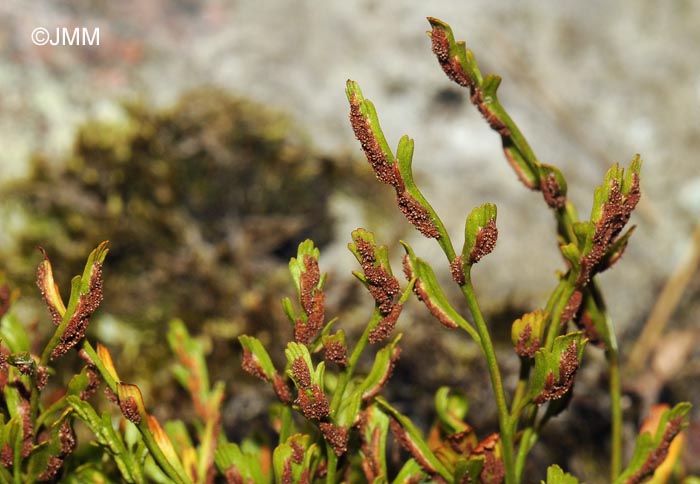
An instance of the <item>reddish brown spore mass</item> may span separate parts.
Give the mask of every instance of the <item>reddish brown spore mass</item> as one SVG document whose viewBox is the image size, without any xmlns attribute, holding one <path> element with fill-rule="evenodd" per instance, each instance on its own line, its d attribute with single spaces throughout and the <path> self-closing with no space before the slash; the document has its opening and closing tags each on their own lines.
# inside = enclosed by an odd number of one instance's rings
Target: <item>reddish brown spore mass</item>
<svg viewBox="0 0 700 484">
<path fill-rule="evenodd" d="M 370 331 L 368 339 L 369 343 L 378 343 L 388 338 L 395 326 L 402 310 L 402 304 L 394 304 L 388 314 L 380 320 L 376 327 Z"/>
<path fill-rule="evenodd" d="M 682 416 L 668 421 L 661 441 L 658 447 L 650 451 L 640 469 L 626 480 L 624 484 L 638 484 L 644 482 L 664 461 L 668 455 L 671 442 L 680 431 L 682 422 Z"/>
<path fill-rule="evenodd" d="M 374 245 L 358 236 L 355 243 L 364 275 L 368 285 L 368 289 L 374 300 L 380 313 L 383 317 L 369 335 L 369 342 L 374 343 L 379 342 L 387 338 L 395 326 L 403 306 L 395 301 L 396 296 L 400 293 L 400 286 L 397 278 L 390 274 L 383 265 L 375 265 L 377 262 Z"/>
<path fill-rule="evenodd" d="M 58 344 L 53 350 L 50 357 L 52 360 L 66 353 L 80 341 L 84 338 L 86 330 L 90 321 L 90 317 L 99 306 L 103 298 L 102 283 L 102 265 L 98 262 L 94 262 L 92 268 L 91 277 L 87 293 L 80 296 L 75 310 L 65 329 Z"/>
<path fill-rule="evenodd" d="M 487 484 L 498 484 L 502 483 L 505 477 L 505 466 L 503 460 L 495 454 L 495 450 L 500 437 L 499 433 L 494 433 L 485 439 L 474 449 L 474 453 L 484 455 L 484 462 L 480 476 L 480 482 Z"/>
<path fill-rule="evenodd" d="M 330 341 L 325 344 L 325 358 L 329 361 L 334 362 L 338 364 L 343 366 L 347 365 L 347 351 L 345 346 L 342 342 L 338 341 Z"/>
<path fill-rule="evenodd" d="M 598 347 L 605 347 L 605 344 L 602 340 L 598 331 L 595 326 L 595 324 L 588 311 L 583 311 L 580 318 L 576 319 L 576 324 L 578 328 L 583 330 L 585 334 L 589 341 L 589 343 Z"/>
<path fill-rule="evenodd" d="M 583 293 L 579 290 L 575 290 L 572 294 L 568 301 L 566 306 L 562 313 L 560 320 L 560 324 L 564 325 L 570 320 L 576 317 L 579 311 L 580 307 L 583 297 Z"/>
<path fill-rule="evenodd" d="M 232 466 L 227 469 L 225 473 L 225 477 L 227 484 L 250 484 L 245 482 L 239 470 L 236 466 Z"/>
<path fill-rule="evenodd" d="M 396 362 L 400 356 L 401 350 L 398 346 L 393 349 L 390 359 L 389 364 L 384 374 L 378 383 L 372 388 L 370 388 L 363 393 L 362 397 L 364 401 L 368 401 L 379 393 L 383 387 L 388 381 L 390 379 L 394 369 Z"/>
<path fill-rule="evenodd" d="M 329 404 L 326 396 L 318 385 L 312 385 L 311 390 L 311 395 L 307 394 L 307 390 L 300 390 L 296 401 L 297 405 L 301 408 L 302 412 L 306 418 L 319 420 L 329 415 L 330 409 Z"/>
<path fill-rule="evenodd" d="M 428 210 L 421 206 L 408 192 L 404 191 L 400 193 L 397 192 L 397 200 L 399 208 L 410 223 L 427 238 L 439 238 L 440 234 L 432 219 Z"/>
<path fill-rule="evenodd" d="M 268 381 L 269 379 L 256 356 L 247 349 L 243 347 L 243 355 L 242 366 L 243 370 L 251 375 L 264 381 Z"/>
<path fill-rule="evenodd" d="M 353 95 L 350 100 L 350 120 L 356 137 L 360 142 L 362 148 L 377 178 L 383 183 L 393 186 L 396 192 L 398 206 L 409 222 L 427 238 L 438 238 L 440 234 L 430 216 L 429 212 L 416 201 L 406 190 L 404 182 L 399 170 L 398 165 L 395 161 L 390 162 L 382 151 L 378 141 L 371 128 L 370 120 L 363 115 L 357 96 Z"/>
<path fill-rule="evenodd" d="M 477 262 L 482 258 L 489 254 L 494 250 L 498 236 L 498 230 L 496 226 L 496 222 L 494 218 L 491 218 L 487 224 L 479 229 L 475 242 L 469 257 L 469 263 L 473 264 Z"/>
<path fill-rule="evenodd" d="M 133 396 L 129 396 L 124 399 L 119 401 L 119 405 L 123 415 L 130 421 L 138 426 L 141 420 L 141 416 L 138 409 L 138 406 Z"/>
<path fill-rule="evenodd" d="M 336 456 L 340 456 L 347 452 L 348 434 L 347 428 L 335 425 L 331 423 L 324 422 L 319 424 L 319 427 L 323 434 L 326 441 L 330 443 Z"/>
<path fill-rule="evenodd" d="M 511 137 L 511 132 L 507 126 L 491 108 L 484 98 L 482 88 L 474 88 L 473 93 L 471 97 L 471 101 L 477 108 L 492 129 L 497 132 L 503 137 Z"/>
<path fill-rule="evenodd" d="M 596 223 L 592 249 L 581 261 L 581 272 L 577 281 L 577 286 L 584 287 L 596 273 L 606 268 L 601 266 L 601 262 L 608 250 L 629 220 L 641 196 L 638 176 L 635 172 L 632 176 L 632 185 L 627 195 L 622 194 L 617 180 L 612 180 L 608 202 L 603 204 L 602 213 L 598 222 Z"/>
<path fill-rule="evenodd" d="M 560 399 L 569 391 L 572 386 L 574 381 L 574 377 L 579 365 L 577 354 L 578 353 L 576 344 L 573 340 L 562 354 L 559 367 L 559 378 L 556 380 L 552 371 L 547 376 L 544 390 L 532 401 L 537 405 L 541 405 L 545 402 Z"/>
<path fill-rule="evenodd" d="M 0 462 L 5 468 L 9 468 L 13 463 L 13 452 L 8 443 L 4 443 L 3 447 L 0 450 Z"/>
<path fill-rule="evenodd" d="M 425 471 L 437 482 L 444 482 L 440 476 L 438 475 L 436 470 L 423 454 L 418 446 L 413 441 L 405 430 L 398 421 L 392 418 L 390 422 L 390 428 L 394 437 L 401 447 L 408 451 L 416 460 L 423 469 Z"/>
<path fill-rule="evenodd" d="M 300 280 L 300 295 L 301 305 L 306 315 L 306 321 L 298 318 L 295 323 L 294 336 L 296 342 L 307 345 L 312 341 L 323 327 L 325 315 L 325 294 L 322 289 L 318 287 L 321 278 L 320 271 L 317 260 L 312 256 L 305 254 L 303 259 L 305 270 L 301 275 Z"/>
<path fill-rule="evenodd" d="M 446 327 L 452 329 L 458 327 L 458 324 L 451 318 L 439 307 L 434 303 L 423 282 L 420 278 L 416 278 L 413 288 L 413 291 L 419 301 L 423 302 L 431 314 L 442 324 Z M 415 277 L 415 273 L 407 253 L 403 259 L 403 270 L 406 277 L 409 281 Z M 455 265 L 461 260 L 461 256 L 455 259 L 452 264 Z"/>
<path fill-rule="evenodd" d="M 311 385 L 311 378 L 310 371 L 305 361 L 301 356 L 293 361 L 292 366 L 292 372 L 297 382 L 302 389 L 308 389 Z"/>
<path fill-rule="evenodd" d="M 286 405 L 291 404 L 293 399 L 291 391 L 285 381 L 284 378 L 277 374 L 275 374 L 273 380 L 273 385 L 275 393 L 280 401 L 281 402 Z"/>
<path fill-rule="evenodd" d="M 464 87 L 473 88 L 471 80 L 462 68 L 455 56 L 450 56 L 450 47 L 446 32 L 442 28 L 434 27 L 431 32 L 432 50 L 436 56 L 441 67 L 449 79 Z"/>
<path fill-rule="evenodd" d="M 304 456 L 304 451 L 301 445 L 296 440 L 292 440 L 291 444 L 292 452 L 291 461 L 296 464 L 302 464 Z"/>
<path fill-rule="evenodd" d="M 562 191 L 561 187 L 558 182 L 555 175 L 552 173 L 548 173 L 550 174 L 541 180 L 541 190 L 546 203 L 550 208 L 561 209 L 566 205 L 566 198 Z"/>
<path fill-rule="evenodd" d="M 540 341 L 538 337 L 532 338 L 532 328 L 530 324 L 526 324 L 519 335 L 515 349 L 517 354 L 524 357 L 533 358 L 535 354 L 540 348 Z"/>
<path fill-rule="evenodd" d="M 357 96 L 353 95 L 350 100 L 350 119 L 353 130 L 377 178 L 382 182 L 396 187 L 402 184 L 398 172 L 393 165 L 389 163 L 371 129 L 369 119 L 363 115 Z"/>
<path fill-rule="evenodd" d="M 466 281 L 466 277 L 463 266 L 463 259 L 462 255 L 458 255 L 450 264 L 450 268 L 452 277 L 455 282 L 460 286 L 464 285 Z"/>
</svg>

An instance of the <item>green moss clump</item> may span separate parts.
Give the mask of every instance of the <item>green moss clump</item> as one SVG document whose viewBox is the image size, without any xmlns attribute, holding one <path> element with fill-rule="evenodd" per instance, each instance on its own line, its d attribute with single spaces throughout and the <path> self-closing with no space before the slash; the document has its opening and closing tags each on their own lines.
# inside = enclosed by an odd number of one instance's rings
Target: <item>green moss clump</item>
<svg viewBox="0 0 700 484">
<path fill-rule="evenodd" d="M 30 178 L 5 189 L 4 200 L 18 202 L 27 220 L 14 239 L 20 258 L 6 257 L 12 278 L 27 280 L 38 260 L 35 245 L 44 246 L 59 271 L 71 274 L 79 270 L 85 253 L 100 240 L 110 239 L 111 245 L 106 311 L 126 321 L 138 322 L 139 328 L 148 328 L 176 316 L 196 324 L 217 318 L 242 322 L 237 331 L 244 330 L 258 308 L 278 307 L 279 292 L 267 291 L 270 277 L 265 268 L 284 266 L 300 240 L 310 236 L 322 245 L 331 240 L 333 225 L 329 209 L 329 195 L 337 177 L 335 162 L 316 154 L 289 118 L 263 106 L 211 88 L 186 93 L 172 108 L 157 110 L 141 104 L 125 104 L 125 119 L 118 122 L 90 122 L 79 129 L 71 155 L 57 163 L 38 156 L 33 159 Z M 266 304 L 266 293 L 275 294 L 274 303 Z"/>
</svg>

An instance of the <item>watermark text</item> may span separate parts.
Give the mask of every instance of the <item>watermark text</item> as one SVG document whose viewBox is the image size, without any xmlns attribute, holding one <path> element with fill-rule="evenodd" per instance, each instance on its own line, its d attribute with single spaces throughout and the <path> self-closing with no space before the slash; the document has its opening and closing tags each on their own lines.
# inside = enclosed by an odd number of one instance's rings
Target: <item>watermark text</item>
<svg viewBox="0 0 700 484">
<path fill-rule="evenodd" d="M 100 46 L 100 31 L 99 27 L 94 28 L 78 27 L 73 28 L 61 27 L 57 27 L 51 30 L 43 27 L 37 27 L 31 32 L 31 37 L 33 44 L 41 46 L 45 45 L 58 46 Z"/>
</svg>

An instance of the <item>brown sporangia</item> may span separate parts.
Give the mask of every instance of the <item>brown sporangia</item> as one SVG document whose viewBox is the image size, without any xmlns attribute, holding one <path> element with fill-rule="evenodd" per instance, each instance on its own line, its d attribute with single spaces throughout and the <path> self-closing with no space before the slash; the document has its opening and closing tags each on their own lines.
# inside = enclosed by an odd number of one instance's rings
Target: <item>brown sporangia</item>
<svg viewBox="0 0 700 484">
<path fill-rule="evenodd" d="M 0 344 L 0 372 L 7 372 L 9 366 L 8 363 L 8 358 L 10 354 L 10 350 L 4 346 Z"/>
<path fill-rule="evenodd" d="M 538 337 L 532 337 L 532 327 L 530 324 L 526 324 L 518 336 L 517 344 L 515 346 L 515 352 L 519 355 L 523 357 L 533 358 L 536 352 L 540 349 L 541 343 Z"/>
<path fill-rule="evenodd" d="M 503 152 L 506 160 L 513 170 L 520 181 L 528 188 L 532 190 L 536 190 L 540 189 L 540 185 L 534 182 L 531 178 L 534 178 L 534 175 L 527 176 L 519 161 L 512 152 L 516 149 L 511 138 L 502 137 Z"/>
<path fill-rule="evenodd" d="M 603 204 L 601 216 L 595 226 L 592 250 L 581 259 L 581 272 L 577 280 L 577 286 L 582 287 L 588 284 L 593 275 L 609 266 L 602 267 L 601 263 L 606 253 L 629 220 L 633 211 L 641 196 L 638 174 L 632 173 L 632 184 L 627 195 L 621 193 L 618 181 L 612 179 L 608 201 Z"/>
<path fill-rule="evenodd" d="M 382 317 L 375 328 L 370 331 L 369 338 L 370 343 L 376 343 L 382 341 L 388 337 L 394 328 L 402 309 L 402 305 L 395 301 L 396 296 L 400 293 L 400 286 L 397 278 L 389 273 L 383 265 L 375 265 L 377 261 L 373 244 L 357 236 L 355 243 L 360 259 L 360 263 L 367 283 L 368 289 L 374 300 Z"/>
<path fill-rule="evenodd" d="M 330 410 L 329 403 L 326 396 L 318 385 L 312 385 L 309 390 L 300 389 L 295 403 L 301 408 L 302 412 L 306 418 L 319 420 L 329 415 Z"/>
<path fill-rule="evenodd" d="M 93 262 L 87 294 L 80 295 L 76 308 L 65 329 L 58 344 L 51 353 L 50 358 L 52 360 L 66 353 L 81 340 L 84 338 L 85 332 L 89 324 L 89 318 L 99 306 L 103 297 L 102 284 L 103 286 L 102 273 L 102 264 L 98 262 Z"/>
<path fill-rule="evenodd" d="M 346 345 L 339 341 L 328 340 L 324 343 L 325 355 L 325 359 L 330 362 L 333 362 L 339 365 L 343 366 L 347 366 L 347 352 Z"/>
<path fill-rule="evenodd" d="M 650 450 L 642 466 L 634 474 L 627 478 L 624 484 L 638 484 L 646 481 L 664 461 L 668 454 L 671 443 L 680 430 L 683 419 L 680 415 L 679 417 L 669 420 L 666 425 L 661 441 L 658 447 Z"/>
<path fill-rule="evenodd" d="M 389 337 L 395 326 L 401 313 L 403 305 L 397 303 L 392 305 L 390 312 L 380 320 L 376 326 L 369 332 L 368 341 L 373 344 L 383 341 Z"/>
<path fill-rule="evenodd" d="M 18 361 L 16 360 L 11 363 L 22 375 L 29 376 L 34 376 L 36 369 L 36 363 L 32 360 L 26 361 Z"/>
<path fill-rule="evenodd" d="M 41 391 L 45 387 L 48 382 L 49 376 L 48 367 L 44 366 L 38 366 L 36 374 L 36 382 L 37 388 Z"/>
<path fill-rule="evenodd" d="M 429 211 L 425 208 L 411 195 L 407 191 L 396 161 L 390 162 L 382 151 L 378 141 L 371 128 L 370 119 L 362 114 L 359 101 L 354 94 L 350 100 L 350 120 L 356 137 L 360 142 L 362 148 L 377 178 L 382 182 L 395 188 L 398 207 L 410 223 L 425 236 L 429 238 L 439 238 L 440 234 L 431 217 Z"/>
<path fill-rule="evenodd" d="M 244 371 L 255 377 L 264 381 L 268 381 L 269 379 L 258 359 L 256 356 L 244 347 L 243 350 L 243 354 L 242 367 Z"/>
<path fill-rule="evenodd" d="M 500 457 L 496 455 L 496 449 L 501 436 L 497 433 L 493 433 L 477 445 L 473 452 L 476 455 L 484 455 L 484 461 L 480 476 L 480 482 L 486 484 L 498 484 L 502 483 L 505 477 L 505 466 L 503 461 Z"/>
<path fill-rule="evenodd" d="M 244 481 L 244 480 L 238 468 L 234 465 L 233 465 L 227 469 L 225 473 L 225 477 L 227 484 L 254 484 L 249 480 L 248 482 Z"/>
<path fill-rule="evenodd" d="M 466 281 L 466 277 L 463 266 L 463 259 L 462 255 L 458 255 L 450 264 L 450 269 L 453 280 L 460 286 L 464 285 Z"/>
<path fill-rule="evenodd" d="M 331 446 L 335 454 L 339 457 L 347 452 L 348 436 L 348 429 L 344 427 L 335 425 L 327 422 L 321 422 L 319 427 L 325 439 Z"/>
<path fill-rule="evenodd" d="M 448 38 L 446 33 L 442 28 L 434 27 L 431 33 L 431 37 L 432 51 L 436 56 L 441 67 L 449 79 L 470 90 L 470 100 L 477 108 L 493 130 L 497 131 L 504 138 L 512 136 L 509 128 L 491 108 L 484 98 L 483 90 L 474 84 L 469 76 L 460 63 L 458 57 L 450 55 L 450 47 Z"/>
<path fill-rule="evenodd" d="M 395 164 L 390 164 L 382 151 L 378 141 L 372 131 L 369 118 L 364 116 L 361 110 L 360 103 L 356 95 L 353 94 L 350 100 L 350 120 L 354 133 L 360 144 L 377 178 L 383 183 L 397 187 L 403 184 L 398 168 Z"/>
<path fill-rule="evenodd" d="M 511 131 L 507 126 L 491 108 L 484 98 L 482 89 L 478 87 L 473 89 L 473 93 L 471 96 L 471 101 L 477 108 L 492 129 L 500 134 L 504 138 L 511 136 Z"/>
<path fill-rule="evenodd" d="M 474 87 L 472 81 L 459 62 L 457 56 L 450 56 L 450 47 L 446 32 L 442 29 L 437 27 L 433 27 L 431 34 L 432 51 L 436 56 L 441 67 L 449 79 L 455 82 L 461 86 L 466 87 L 473 91 Z"/>
<path fill-rule="evenodd" d="M 397 191 L 397 199 L 398 207 L 410 223 L 423 235 L 428 238 L 440 238 L 440 233 L 432 219 L 428 210 L 424 207 L 406 191 Z"/>
<path fill-rule="evenodd" d="M 562 209 L 566 204 L 566 197 L 562 191 L 561 186 L 560 186 L 554 173 L 550 173 L 540 181 L 540 187 L 545 201 L 549 207 L 556 209 Z"/>
<path fill-rule="evenodd" d="M 36 478 L 40 482 L 44 482 L 52 480 L 56 477 L 58 473 L 61 469 L 63 465 L 63 460 L 56 456 L 50 456 L 46 465 L 46 469 Z"/>
<path fill-rule="evenodd" d="M 128 396 L 124 399 L 119 401 L 119 406 L 122 413 L 128 420 L 137 425 L 141 422 L 141 417 L 136 400 L 133 396 Z"/>
<path fill-rule="evenodd" d="M 320 281 L 320 269 L 315 258 L 308 254 L 304 254 L 303 260 L 305 271 L 300 274 L 300 292 L 301 306 L 307 314 L 313 309 L 313 295 Z"/>
<path fill-rule="evenodd" d="M 292 450 L 291 461 L 298 465 L 303 462 L 304 454 L 304 450 L 300 443 L 296 440 L 292 440 L 291 445 Z"/>
<path fill-rule="evenodd" d="M 286 460 L 284 463 L 283 470 L 280 480 L 281 484 L 293 484 L 293 474 L 290 460 Z"/>
<path fill-rule="evenodd" d="M 281 403 L 288 405 L 292 403 L 293 397 L 290 389 L 283 377 L 278 374 L 275 374 L 273 380 L 273 387 L 276 394 Z"/>
<path fill-rule="evenodd" d="M 444 438 L 444 442 L 456 453 L 460 454 L 469 455 L 472 451 L 473 444 L 472 441 L 473 429 L 467 425 L 467 430 L 453 434 L 446 435 Z"/>
<path fill-rule="evenodd" d="M 118 405 L 119 403 L 118 397 L 116 393 L 108 386 L 106 386 L 104 390 L 105 398 L 106 396 L 107 400 L 114 404 Z"/>
<path fill-rule="evenodd" d="M 16 387 L 18 391 L 20 399 L 17 405 L 17 410 L 22 426 L 23 443 L 22 444 L 21 456 L 25 458 L 31 454 L 34 444 L 34 423 L 32 418 L 32 414 L 30 400 L 30 392 L 21 382 L 17 382 Z"/>
<path fill-rule="evenodd" d="M 576 324 L 579 329 L 583 330 L 586 337 L 592 345 L 603 348 L 605 344 L 602 340 L 598 331 L 588 311 L 582 311 L 581 316 L 576 319 Z"/>
<path fill-rule="evenodd" d="M 457 328 L 458 324 L 444 312 L 444 310 L 434 303 L 429 292 L 427 290 L 424 283 L 420 278 L 416 278 L 413 288 L 413 291 L 419 301 L 423 302 L 431 314 L 444 326 L 451 329 Z M 408 254 L 403 257 L 403 267 L 406 278 L 410 281 L 416 276 L 412 266 Z"/>
<path fill-rule="evenodd" d="M 532 400 L 538 407 L 548 401 L 556 400 L 562 398 L 571 388 L 573 384 L 575 374 L 579 366 L 577 345 L 575 341 L 572 341 L 564 352 L 562 353 L 559 366 L 559 378 L 557 379 L 552 371 L 547 375 L 544 390 Z"/>
<path fill-rule="evenodd" d="M 75 450 L 77 443 L 75 434 L 68 420 L 64 420 L 59 430 L 58 436 L 59 440 L 60 448 L 60 456 L 64 457 L 70 454 Z"/>
<path fill-rule="evenodd" d="M 400 356 L 401 350 L 397 345 L 393 350 L 390 359 L 389 364 L 384 373 L 382 377 L 375 386 L 369 388 L 363 393 L 362 397 L 365 402 L 370 400 L 378 394 L 391 377 L 396 363 Z"/>
<path fill-rule="evenodd" d="M 307 345 L 315 338 L 317 334 L 323 327 L 325 315 L 325 295 L 322 289 L 318 287 L 321 277 L 320 271 L 317 260 L 310 255 L 305 254 L 303 260 L 305 271 L 301 273 L 300 280 L 300 299 L 302 308 L 306 315 L 306 321 L 299 319 L 295 322 L 294 337 L 296 342 Z"/>
<path fill-rule="evenodd" d="M 291 368 L 292 373 L 294 377 L 300 388 L 305 389 L 309 389 L 312 383 L 310 371 L 304 358 L 300 357 L 293 361 Z"/>
<path fill-rule="evenodd" d="M 479 228 L 474 245 L 469 255 L 468 263 L 473 264 L 477 262 L 482 258 L 491 253 L 495 247 L 498 236 L 498 231 L 495 218 L 491 218 L 485 226 Z"/>
<path fill-rule="evenodd" d="M 14 460 L 13 457 L 13 452 L 11 448 L 6 441 L 0 450 L 0 463 L 3 467 L 8 468 L 12 465 Z"/>
<path fill-rule="evenodd" d="M 376 259 L 373 245 L 360 237 L 355 240 L 358 253 L 361 259 L 360 263 L 367 282 L 369 291 L 376 303 L 382 315 L 388 315 L 393 309 L 395 296 L 399 294 L 400 290 L 400 286 L 397 278 L 392 275 L 381 265 L 375 267 Z"/>
<path fill-rule="evenodd" d="M 570 320 L 575 318 L 578 320 L 577 316 L 582 302 L 583 296 L 582 291 L 577 289 L 573 292 L 568 301 L 563 311 L 560 318 L 560 324 L 564 325 Z"/>
<path fill-rule="evenodd" d="M 408 451 L 426 473 L 428 473 L 434 482 L 445 483 L 444 479 L 438 474 L 437 469 L 433 466 L 415 443 L 407 432 L 396 419 L 391 418 L 390 423 L 390 428 L 394 437 L 401 447 Z"/>
<path fill-rule="evenodd" d="M 92 396 L 96 391 L 99 386 L 100 382 L 99 374 L 94 370 L 92 368 L 88 368 L 86 372 L 88 379 L 88 384 L 85 389 L 81 392 L 79 396 L 81 400 L 86 400 Z"/>
</svg>

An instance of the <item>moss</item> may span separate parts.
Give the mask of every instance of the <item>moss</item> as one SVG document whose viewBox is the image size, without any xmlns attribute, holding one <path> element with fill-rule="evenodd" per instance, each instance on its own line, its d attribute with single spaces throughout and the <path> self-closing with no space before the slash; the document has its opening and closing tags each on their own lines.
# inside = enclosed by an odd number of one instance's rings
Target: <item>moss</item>
<svg viewBox="0 0 700 484">
<path fill-rule="evenodd" d="M 58 267 L 72 274 L 80 265 L 84 252 L 101 240 L 110 239 L 112 248 L 108 312 L 149 325 L 176 315 L 192 321 L 238 317 L 242 305 L 233 303 L 257 280 L 257 273 L 267 262 L 286 261 L 300 240 L 310 235 L 322 245 L 330 240 L 333 228 L 328 201 L 334 178 L 332 162 L 315 154 L 288 118 L 262 106 L 215 89 L 202 89 L 185 94 L 171 109 L 157 110 L 138 104 L 125 105 L 126 119 L 118 123 L 91 122 L 79 129 L 71 155 L 58 164 L 35 156 L 30 179 L 11 188 L 6 196 L 20 200 L 31 223 L 18 236 L 23 257 L 35 260 L 34 245 L 43 245 Z"/>
</svg>

